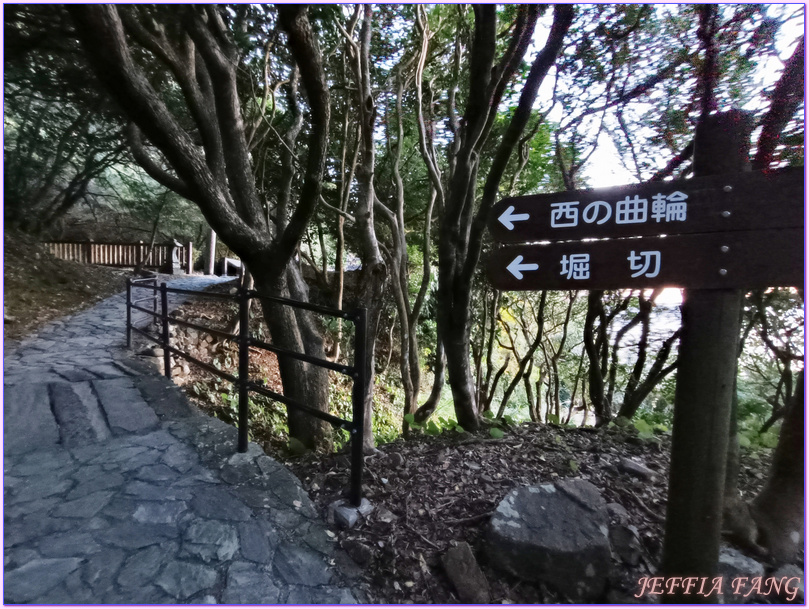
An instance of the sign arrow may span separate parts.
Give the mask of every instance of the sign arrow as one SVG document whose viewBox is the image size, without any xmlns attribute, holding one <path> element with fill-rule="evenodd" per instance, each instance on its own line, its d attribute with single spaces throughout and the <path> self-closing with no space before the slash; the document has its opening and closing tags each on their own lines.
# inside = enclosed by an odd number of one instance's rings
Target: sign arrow
<svg viewBox="0 0 809 609">
<path fill-rule="evenodd" d="M 523 275 L 522 271 L 534 271 L 539 269 L 539 265 L 535 263 L 531 263 L 521 264 L 524 258 L 522 255 L 518 255 L 507 267 L 507 270 L 518 280 L 523 280 Z"/>
<path fill-rule="evenodd" d="M 499 216 L 498 220 L 511 232 L 514 228 L 514 222 L 522 221 L 530 219 L 530 214 L 526 213 L 517 214 L 511 213 L 515 211 L 515 207 L 511 205 Z"/>
</svg>

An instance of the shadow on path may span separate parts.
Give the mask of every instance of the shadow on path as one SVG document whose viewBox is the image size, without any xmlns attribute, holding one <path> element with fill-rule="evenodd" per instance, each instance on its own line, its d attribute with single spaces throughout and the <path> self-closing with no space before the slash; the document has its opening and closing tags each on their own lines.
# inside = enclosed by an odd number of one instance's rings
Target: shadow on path
<svg viewBox="0 0 809 609">
<path fill-rule="evenodd" d="M 359 569 L 337 546 L 296 477 L 251 442 L 247 453 L 236 454 L 236 428 L 200 413 L 172 383 L 125 351 L 125 301 L 121 294 L 75 316 L 50 324 L 4 355 L 4 597 L 5 603 L 166 603 L 333 604 L 363 601 L 351 588 Z M 171 286 L 197 290 L 226 278 L 190 276 L 170 282 Z"/>
</svg>

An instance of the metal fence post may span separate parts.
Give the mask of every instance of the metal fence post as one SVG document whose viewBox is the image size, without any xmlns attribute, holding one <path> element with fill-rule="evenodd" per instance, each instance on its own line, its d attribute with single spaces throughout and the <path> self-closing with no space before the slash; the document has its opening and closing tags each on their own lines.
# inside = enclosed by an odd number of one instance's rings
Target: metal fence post
<svg viewBox="0 0 809 609">
<path fill-rule="evenodd" d="M 158 283 L 157 279 L 153 279 L 153 287 L 155 288 L 153 292 L 153 313 L 157 314 L 158 306 Z M 155 322 L 155 317 L 152 317 L 152 322 Z"/>
<path fill-rule="evenodd" d="M 170 335 L 169 331 L 168 300 L 167 285 L 164 281 L 160 287 L 162 309 L 162 313 L 161 317 L 162 321 L 162 333 L 164 357 L 164 373 L 167 378 L 171 378 L 171 363 L 169 347 Z"/>
<path fill-rule="evenodd" d="M 131 329 L 132 325 L 131 316 L 131 292 L 132 282 L 131 278 L 127 278 L 126 281 L 126 342 L 127 348 L 131 348 Z"/>
<path fill-rule="evenodd" d="M 247 290 L 239 288 L 239 352 L 238 375 L 239 408 L 238 415 L 238 452 L 243 453 L 248 451 L 248 415 L 249 397 L 248 393 L 249 371 L 249 319 L 250 297 Z"/>
<path fill-rule="evenodd" d="M 353 386 L 352 391 L 353 420 L 352 421 L 350 502 L 357 507 L 361 504 L 362 494 L 363 444 L 366 391 L 366 368 L 367 364 L 366 339 L 367 311 L 363 307 L 356 310 L 352 318 L 355 325 L 355 344 Z"/>
</svg>

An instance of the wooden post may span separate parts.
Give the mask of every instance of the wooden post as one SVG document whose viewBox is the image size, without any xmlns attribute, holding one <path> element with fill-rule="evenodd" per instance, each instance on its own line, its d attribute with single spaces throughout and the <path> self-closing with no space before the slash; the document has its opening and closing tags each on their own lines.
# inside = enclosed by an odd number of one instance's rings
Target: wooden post
<svg viewBox="0 0 809 609">
<path fill-rule="evenodd" d="M 190 276 L 193 272 L 193 242 L 189 241 L 186 245 L 186 273 Z"/>
<path fill-rule="evenodd" d="M 214 273 L 215 256 L 216 244 L 216 235 L 215 231 L 211 228 L 210 232 L 207 264 L 206 275 L 213 275 Z"/>
<path fill-rule="evenodd" d="M 684 292 L 682 337 L 680 342 L 672 439 L 672 451 L 663 554 L 662 574 L 668 577 L 716 577 L 721 529 L 723 495 L 731 406 L 736 366 L 742 293 L 738 290 L 689 289 Z M 748 156 L 752 126 L 748 113 L 731 111 L 711 116 L 697 127 L 694 150 L 694 177 L 750 171 Z M 685 595 L 682 587 L 675 587 L 673 594 L 664 596 L 665 602 L 676 603 L 716 602 L 716 596 L 699 595 L 698 586 Z M 709 583 L 704 586 L 703 594 L 708 593 L 713 586 Z"/>
</svg>

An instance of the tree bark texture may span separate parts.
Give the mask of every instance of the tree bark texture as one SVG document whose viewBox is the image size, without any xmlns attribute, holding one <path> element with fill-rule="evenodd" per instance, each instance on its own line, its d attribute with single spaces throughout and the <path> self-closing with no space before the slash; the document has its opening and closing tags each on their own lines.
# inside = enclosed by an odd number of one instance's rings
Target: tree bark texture
<svg viewBox="0 0 809 609">
<path fill-rule="evenodd" d="M 287 297 L 291 289 L 287 282 L 290 262 L 319 201 L 328 142 L 329 96 L 321 55 L 303 6 L 278 6 L 278 22 L 287 36 L 287 45 L 300 72 L 310 111 L 308 151 L 298 203 L 281 221 L 280 228 L 271 226 L 256 185 L 237 83 L 239 50 L 215 6 L 184 6 L 171 37 L 153 20 L 148 7 L 104 5 L 70 5 L 69 9 L 88 60 L 100 80 L 131 122 L 128 136 L 133 155 L 153 179 L 198 205 L 212 229 L 253 272 L 259 291 Z M 322 356 L 322 341 L 307 314 L 278 310 L 268 304 L 263 309 L 274 340 L 280 347 Z M 328 408 L 328 375 L 282 357 L 279 363 L 286 393 L 322 411 Z M 134 56 L 144 51 L 149 52 L 175 82 L 188 108 L 188 116 L 178 118 L 149 80 Z M 290 431 L 309 447 L 322 440 L 319 421 L 297 424 L 298 413 L 290 412 Z M 159 160 L 152 158 L 143 138 L 163 157 Z"/>
<path fill-rule="evenodd" d="M 500 183 L 509 159 L 528 121 L 538 89 L 561 50 L 563 40 L 572 22 L 574 8 L 568 5 L 555 5 L 554 19 L 547 43 L 537 56 L 525 81 L 516 110 L 495 152 L 491 167 L 485 179 L 482 200 L 475 211 L 480 153 L 490 133 L 502 97 L 529 45 L 538 15 L 537 7 L 522 4 L 509 44 L 500 61 L 496 65 L 496 8 L 490 5 L 474 6 L 475 22 L 469 67 L 469 91 L 468 100 L 456 139 L 460 139 L 441 220 L 439 246 L 438 322 L 446 353 L 448 378 L 452 391 L 457 421 L 466 429 L 473 430 L 479 427 L 479 406 L 475 400 L 475 389 L 470 362 L 470 311 L 473 277 L 480 255 L 488 214 L 498 195 Z"/>
<path fill-rule="evenodd" d="M 805 414 L 805 391 L 804 370 L 798 374 L 797 386 L 782 425 L 778 444 L 775 450 L 770 475 L 764 487 L 751 505 L 752 515 L 758 527 L 759 536 L 757 542 L 769 551 L 772 558 L 779 563 L 794 561 L 799 551 L 803 548 L 805 463 L 804 442 Z"/>
</svg>

